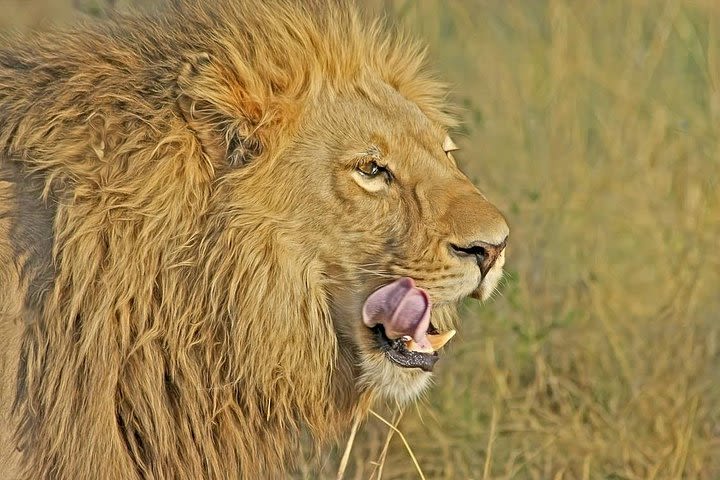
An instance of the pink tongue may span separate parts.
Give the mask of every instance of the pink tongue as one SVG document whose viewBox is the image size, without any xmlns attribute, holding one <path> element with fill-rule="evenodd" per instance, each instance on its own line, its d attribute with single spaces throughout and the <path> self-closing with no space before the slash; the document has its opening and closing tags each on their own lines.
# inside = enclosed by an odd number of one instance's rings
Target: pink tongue
<svg viewBox="0 0 720 480">
<path fill-rule="evenodd" d="M 413 280 L 407 277 L 403 277 L 378 289 L 367 298 L 364 304 L 362 314 L 364 324 L 369 327 L 373 327 L 378 324 L 382 324 L 387 337 L 394 340 L 405 335 L 409 336 L 421 347 L 431 347 L 426 334 L 429 326 L 431 305 L 427 293 L 423 290 L 416 287 Z"/>
</svg>

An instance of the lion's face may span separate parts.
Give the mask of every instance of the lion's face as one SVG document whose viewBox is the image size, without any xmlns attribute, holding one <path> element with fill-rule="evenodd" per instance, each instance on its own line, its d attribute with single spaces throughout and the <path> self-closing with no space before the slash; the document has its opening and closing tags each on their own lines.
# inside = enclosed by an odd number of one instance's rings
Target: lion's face
<svg viewBox="0 0 720 480">
<path fill-rule="evenodd" d="M 403 401 L 415 397 L 428 381 L 439 347 L 452 333 L 452 318 L 458 302 L 470 295 L 483 300 L 490 296 L 502 275 L 505 245 L 509 230 L 501 213 L 478 191 L 458 167 L 452 153 L 456 148 L 444 128 L 431 122 L 418 108 L 385 84 L 374 85 L 374 98 L 357 92 L 325 99 L 300 128 L 281 169 L 284 183 L 293 178 L 293 189 L 283 194 L 294 198 L 292 218 L 307 238 L 306 247 L 315 253 L 328 277 L 326 286 L 341 353 L 354 365 L 361 388 L 376 387 L 381 394 Z"/>
</svg>

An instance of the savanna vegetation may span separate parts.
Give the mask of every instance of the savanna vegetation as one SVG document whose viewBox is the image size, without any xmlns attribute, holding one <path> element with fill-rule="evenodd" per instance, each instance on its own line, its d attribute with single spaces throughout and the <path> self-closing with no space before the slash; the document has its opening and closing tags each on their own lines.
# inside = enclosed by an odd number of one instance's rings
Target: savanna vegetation
<svg viewBox="0 0 720 480">
<path fill-rule="evenodd" d="M 463 306 L 463 323 L 436 370 L 437 384 L 421 402 L 400 414 L 394 405 L 378 405 L 360 429 L 350 451 L 345 478 L 532 479 L 720 479 L 720 4 L 712 0 L 520 0 L 373 0 L 361 4 L 371 12 L 385 12 L 390 19 L 429 43 L 431 61 L 452 87 L 452 97 L 464 122 L 454 136 L 461 150 L 456 157 L 489 198 L 504 209 L 512 228 L 505 282 L 495 300 L 483 307 L 470 300 Z M 46 28 L 51 21 L 65 23 L 78 14 L 104 15 L 107 8 L 128 8 L 128 2 L 0 0 L 0 29 Z M 308 478 L 335 478 L 345 444 L 306 461 L 300 475 Z"/>
</svg>

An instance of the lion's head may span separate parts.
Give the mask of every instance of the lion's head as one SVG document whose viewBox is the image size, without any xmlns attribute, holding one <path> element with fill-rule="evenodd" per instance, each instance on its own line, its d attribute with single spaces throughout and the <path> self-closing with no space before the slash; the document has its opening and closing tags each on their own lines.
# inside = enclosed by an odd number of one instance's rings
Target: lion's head
<svg viewBox="0 0 720 480">
<path fill-rule="evenodd" d="M 435 351 L 452 332 L 452 317 L 458 302 L 470 295 L 486 300 L 501 278 L 508 227 L 501 213 L 477 190 L 458 167 L 452 152 L 456 149 L 445 124 L 427 115 L 420 100 L 409 98 L 378 76 L 360 76 L 342 92 L 322 94 L 312 103 L 323 106 L 310 114 L 298 129 L 287 154 L 280 164 L 263 174 L 270 182 L 287 186 L 280 195 L 294 195 L 286 210 L 305 242 L 301 248 L 313 254 L 328 280 L 326 288 L 340 354 L 357 367 L 358 384 L 402 401 L 415 398 L 428 379 L 437 355 Z"/>
<path fill-rule="evenodd" d="M 23 174 L 37 186 L 37 215 L 53 233 L 52 246 L 41 250 L 44 284 L 25 277 L 11 287 L 34 301 L 24 303 L 29 322 L 24 331 L 17 391 L 18 440 L 28 476 L 127 477 L 128 472 L 172 477 L 255 476 L 281 468 L 305 428 L 318 440 L 335 434 L 376 395 L 407 401 L 416 397 L 427 383 L 441 345 L 451 336 L 455 306 L 467 295 L 487 299 L 501 278 L 508 228 L 502 215 L 469 181 L 455 162 L 443 86 L 426 73 L 421 48 L 360 18 L 354 9 L 331 1 L 179 3 L 157 18 L 123 18 L 0 51 L 0 146 L 16 192 L 24 191 Z M 4 208 L 22 233 L 24 217 L 14 204 Z M 6 236 L 4 247 L 12 250 L 15 241 Z"/>
</svg>

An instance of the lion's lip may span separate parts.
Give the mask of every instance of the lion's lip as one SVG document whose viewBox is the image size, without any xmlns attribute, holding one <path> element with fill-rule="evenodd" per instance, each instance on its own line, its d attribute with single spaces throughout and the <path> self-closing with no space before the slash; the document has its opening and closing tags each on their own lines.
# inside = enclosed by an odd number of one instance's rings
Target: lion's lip
<svg viewBox="0 0 720 480">
<path fill-rule="evenodd" d="M 383 326 L 379 324 L 371 328 L 375 336 L 379 348 L 387 357 L 390 360 L 402 367 L 409 368 L 417 368 L 430 373 L 433 369 L 435 364 L 439 358 L 437 352 L 427 353 L 408 350 L 403 339 L 399 338 L 394 340 L 389 339 L 386 335 Z"/>
<path fill-rule="evenodd" d="M 388 358 L 400 366 L 420 368 L 430 372 L 437 358 L 436 351 L 443 347 L 454 334 L 454 330 L 440 333 L 430 324 L 431 303 L 427 293 L 416 286 L 413 278 L 401 277 L 373 292 L 366 300 L 363 306 L 362 316 L 364 324 L 375 332 L 379 349 L 387 354 Z"/>
</svg>

